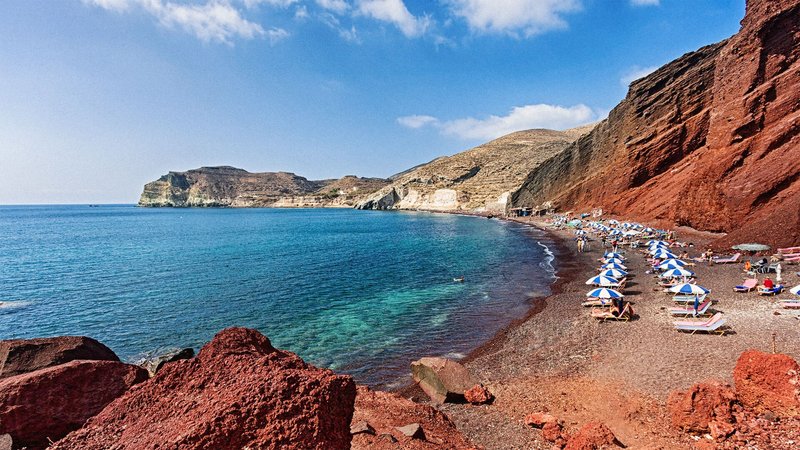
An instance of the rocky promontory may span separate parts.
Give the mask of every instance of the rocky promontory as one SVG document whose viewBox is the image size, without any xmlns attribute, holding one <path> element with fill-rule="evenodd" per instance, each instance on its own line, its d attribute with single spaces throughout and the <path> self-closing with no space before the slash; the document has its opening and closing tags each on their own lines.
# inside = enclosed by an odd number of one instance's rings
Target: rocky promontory
<svg viewBox="0 0 800 450">
<path fill-rule="evenodd" d="M 373 192 L 388 184 L 387 180 L 376 178 L 363 178 L 349 176 L 336 180 L 310 180 L 292 173 L 277 172 L 252 173 L 245 170 L 227 166 L 204 167 L 183 172 L 170 172 L 157 180 L 146 184 L 137 205 L 147 207 L 326 207 L 330 206 L 347 207 L 354 206 L 356 198 Z"/>
</svg>

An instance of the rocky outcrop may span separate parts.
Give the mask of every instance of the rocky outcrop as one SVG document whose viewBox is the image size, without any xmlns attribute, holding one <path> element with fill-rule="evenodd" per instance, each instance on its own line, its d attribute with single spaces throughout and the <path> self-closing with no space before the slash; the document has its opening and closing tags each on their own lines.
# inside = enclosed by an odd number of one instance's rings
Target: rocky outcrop
<svg viewBox="0 0 800 450">
<path fill-rule="evenodd" d="M 425 449 L 469 449 L 474 448 L 465 439 L 446 415 L 430 406 L 415 403 L 396 394 L 371 390 L 360 386 L 356 398 L 353 426 L 361 430 L 372 429 L 372 432 L 360 432 L 353 435 L 352 448 L 358 450 L 408 449 L 412 450 Z M 415 425 L 420 429 L 416 432 Z"/>
<path fill-rule="evenodd" d="M 735 420 L 734 411 L 737 401 L 735 391 L 729 386 L 720 382 L 709 382 L 693 385 L 688 391 L 676 391 L 671 393 L 668 399 L 668 408 L 673 426 L 684 431 L 694 433 L 711 433 L 716 437 L 724 437 L 733 432 Z"/>
<path fill-rule="evenodd" d="M 365 198 L 356 206 L 361 209 L 415 209 L 445 211 L 469 211 L 505 213 L 510 194 L 521 186 L 527 174 L 541 163 L 560 151 L 592 127 L 588 126 L 565 131 L 541 130 L 530 130 L 513 133 L 467 151 L 452 156 L 440 158 L 391 177 L 392 184 Z"/>
<path fill-rule="evenodd" d="M 0 381 L 0 435 L 9 434 L 16 448 L 40 449 L 82 426 L 86 420 L 98 413 L 107 405 L 134 385 L 147 379 L 148 373 L 140 367 L 112 361 L 96 361 L 76 360 L 64 364 L 6 378 Z"/>
<path fill-rule="evenodd" d="M 352 378 L 310 366 L 296 355 L 273 348 L 266 337 L 254 330 L 242 328 L 231 328 L 222 331 L 192 359 L 173 362 L 164 366 L 154 378 L 116 400 L 83 426 L 54 445 L 53 450 L 78 449 L 83 450 L 160 448 L 203 449 L 220 448 L 297 449 L 346 449 L 350 447 L 351 436 L 349 430 L 353 413 L 356 388 Z"/>
<path fill-rule="evenodd" d="M 756 241 L 782 246 L 800 242 L 800 79 L 800 0 L 749 0 L 741 29 L 733 38 L 687 54 L 631 85 L 627 97 L 590 133 L 548 159 L 529 174 L 521 189 L 512 196 L 515 206 L 533 206 L 552 200 L 561 210 L 601 208 L 606 212 L 669 226 L 688 225 L 699 229 L 729 232 L 717 245 Z"/>
<path fill-rule="evenodd" d="M 455 402 L 465 402 L 464 393 L 476 384 L 469 372 L 463 365 L 449 359 L 438 357 L 425 357 L 411 363 L 412 378 L 430 398 L 434 403 Z"/>
<path fill-rule="evenodd" d="M 574 434 L 569 437 L 564 450 L 596 450 L 623 447 L 617 439 L 613 432 L 604 424 L 599 422 L 589 422 L 584 425 Z"/>
<path fill-rule="evenodd" d="M 115 353 L 103 344 L 91 338 L 79 336 L 60 336 L 62 337 L 28 339 L 6 340 L 0 341 L 0 379 L 26 373 L 76 360 L 97 360 L 120 361 Z"/>
<path fill-rule="evenodd" d="M 223 166 L 221 167 L 204 167 L 184 172 L 170 172 L 153 182 L 146 184 L 139 201 L 139 206 L 150 207 L 300 207 L 353 206 L 356 200 L 385 186 L 389 181 L 375 178 L 361 178 L 350 176 L 337 180 L 312 181 L 291 173 L 281 172 L 252 173 L 236 168 Z"/>
<path fill-rule="evenodd" d="M 800 414 L 800 366 L 797 361 L 785 354 L 772 354 L 761 352 L 757 350 L 748 350 L 739 357 L 733 375 L 737 394 L 741 402 L 747 407 L 762 413 L 767 412 L 782 417 L 791 417 Z"/>
</svg>

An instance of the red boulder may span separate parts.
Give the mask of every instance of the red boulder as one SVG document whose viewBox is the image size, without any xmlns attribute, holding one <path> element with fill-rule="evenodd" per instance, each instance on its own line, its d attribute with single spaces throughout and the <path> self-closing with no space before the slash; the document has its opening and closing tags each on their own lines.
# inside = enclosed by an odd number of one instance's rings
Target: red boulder
<svg viewBox="0 0 800 450">
<path fill-rule="evenodd" d="M 557 418 L 551 415 L 544 413 L 531 413 L 526 416 L 524 420 L 525 424 L 537 428 L 542 428 L 546 424 L 552 422 L 558 422 Z"/>
<path fill-rule="evenodd" d="M 98 413 L 107 405 L 134 385 L 147 379 L 147 371 L 139 367 L 112 361 L 87 361 L 79 360 L 0 380 L 0 435 L 7 433 L 12 437 L 15 447 L 45 448 L 50 440 L 54 441 L 81 427 L 86 420 Z"/>
<path fill-rule="evenodd" d="M 75 360 L 96 360 L 119 361 L 117 355 L 103 344 L 91 338 L 80 336 L 64 336 L 60 337 L 8 340 L 0 340 L 0 379 L 54 366 Z"/>
<path fill-rule="evenodd" d="M 568 438 L 565 450 L 597 450 L 614 446 L 621 446 L 614 434 L 607 426 L 599 422 L 589 422 L 582 427 L 574 434 Z"/>
<path fill-rule="evenodd" d="M 118 399 L 79 429 L 55 444 L 53 450 L 78 450 L 165 448 L 188 450 L 199 449 L 349 449 L 351 440 L 350 424 L 353 413 L 356 388 L 352 378 L 308 365 L 295 354 L 274 349 L 267 338 L 255 330 L 243 328 L 231 328 L 222 331 L 191 360 L 182 360 L 168 364 L 152 379 Z"/>
<path fill-rule="evenodd" d="M 736 395 L 730 386 L 721 382 L 708 382 L 696 384 L 686 391 L 673 391 L 669 396 L 667 404 L 673 426 L 687 432 L 704 433 L 716 430 L 714 434 L 734 431 L 732 425 L 735 421 L 733 414 L 734 406 L 736 402 Z"/>
<path fill-rule="evenodd" d="M 493 396 L 487 388 L 481 384 L 477 384 L 464 392 L 464 397 L 466 401 L 472 404 L 483 404 L 491 402 L 493 400 Z"/>
<path fill-rule="evenodd" d="M 797 361 L 785 354 L 774 354 L 764 353 L 757 350 L 748 350 L 741 354 L 738 360 L 733 373 L 737 396 L 744 405 L 759 412 L 769 411 L 780 416 L 789 417 L 800 414 L 800 366 Z"/>
</svg>

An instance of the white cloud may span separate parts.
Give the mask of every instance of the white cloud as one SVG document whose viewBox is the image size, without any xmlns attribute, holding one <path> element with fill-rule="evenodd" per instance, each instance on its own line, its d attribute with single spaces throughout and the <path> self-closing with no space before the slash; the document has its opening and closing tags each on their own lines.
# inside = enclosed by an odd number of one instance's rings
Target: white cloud
<svg viewBox="0 0 800 450">
<path fill-rule="evenodd" d="M 97 6 L 104 9 L 122 12 L 137 7 L 154 16 L 162 26 L 169 28 L 180 28 L 205 42 L 218 42 L 230 44 L 234 38 L 250 39 L 266 36 L 273 42 L 275 36 L 272 31 L 266 32 L 260 24 L 248 20 L 242 17 L 240 10 L 235 7 L 227 0 L 208 0 L 204 3 L 180 3 L 167 0 L 84 0 L 84 3 Z M 277 5 L 286 3 L 291 4 L 294 0 L 265 0 L 271 4 Z"/>
<path fill-rule="evenodd" d="M 432 116 L 418 115 L 397 118 L 398 123 L 406 127 L 414 129 L 430 126 L 437 128 L 442 134 L 470 140 L 490 140 L 517 131 L 535 128 L 558 129 L 565 129 L 589 123 L 598 120 L 598 114 L 586 105 L 580 104 L 571 107 L 543 104 L 532 104 L 513 108 L 507 115 L 503 116 L 492 115 L 484 119 L 478 119 L 470 117 L 448 121 L 442 121 Z"/>
<path fill-rule="evenodd" d="M 624 73 L 620 79 L 620 83 L 625 86 L 629 85 L 634 81 L 644 77 L 650 74 L 660 67 L 654 66 L 642 67 L 638 66 L 634 66 Z"/>
<path fill-rule="evenodd" d="M 310 17 L 310 15 L 306 6 L 305 5 L 301 5 L 296 8 L 294 17 L 296 18 L 294 19 L 302 20 L 306 19 Z"/>
<path fill-rule="evenodd" d="M 660 0 L 630 0 L 630 4 L 634 6 L 659 6 L 660 4 Z"/>
<path fill-rule="evenodd" d="M 359 0 L 357 13 L 378 20 L 391 23 L 398 27 L 405 36 L 410 37 L 418 37 L 425 33 L 430 27 L 433 21 L 428 17 L 417 17 L 411 14 L 402 0 Z"/>
<path fill-rule="evenodd" d="M 275 28 L 273 27 L 266 32 L 268 38 L 270 42 L 270 45 L 274 45 L 281 41 L 282 41 L 288 38 L 290 34 L 287 30 L 280 28 Z"/>
<path fill-rule="evenodd" d="M 578 11 L 582 8 L 581 0 L 442 0 L 449 6 L 452 13 L 464 19 L 473 31 L 484 33 L 502 33 L 514 35 L 521 33 L 527 37 L 541 33 L 548 30 L 565 28 L 567 24 L 562 17 L 563 14 Z"/>
<path fill-rule="evenodd" d="M 348 10 L 350 6 L 346 1 L 342 0 L 316 0 L 316 3 L 321 7 L 339 14 L 342 14 Z"/>
<path fill-rule="evenodd" d="M 409 116 L 399 117 L 397 120 L 398 123 L 408 128 L 417 129 L 427 125 L 431 125 L 438 124 L 439 120 L 435 117 L 426 115 L 413 115 Z"/>
<path fill-rule="evenodd" d="M 298 2 L 300 0 L 243 0 L 243 2 L 247 8 L 252 8 L 261 4 L 265 4 L 276 7 L 287 8 L 292 5 Z"/>
</svg>

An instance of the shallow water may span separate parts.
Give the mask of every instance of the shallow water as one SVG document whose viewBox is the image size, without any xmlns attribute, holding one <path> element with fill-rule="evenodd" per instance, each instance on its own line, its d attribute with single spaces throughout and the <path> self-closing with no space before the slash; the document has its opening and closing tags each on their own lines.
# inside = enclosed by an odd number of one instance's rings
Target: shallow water
<svg viewBox="0 0 800 450">
<path fill-rule="evenodd" d="M 131 206 L 0 206 L 0 338 L 23 338 L 69 334 L 88 335 L 101 340 L 126 360 L 134 360 L 143 353 L 170 347 L 200 347 L 222 328 L 236 325 L 256 328 L 266 334 L 277 347 L 291 350 L 314 364 L 353 374 L 360 383 L 383 386 L 402 381 L 410 361 L 424 355 L 462 355 L 489 339 L 499 329 L 526 312 L 529 297 L 548 294 L 553 272 L 546 237 L 536 230 L 512 223 L 478 218 L 436 214 L 317 209 L 144 209 Z M 465 283 L 455 283 L 452 278 L 464 275 Z"/>
</svg>

